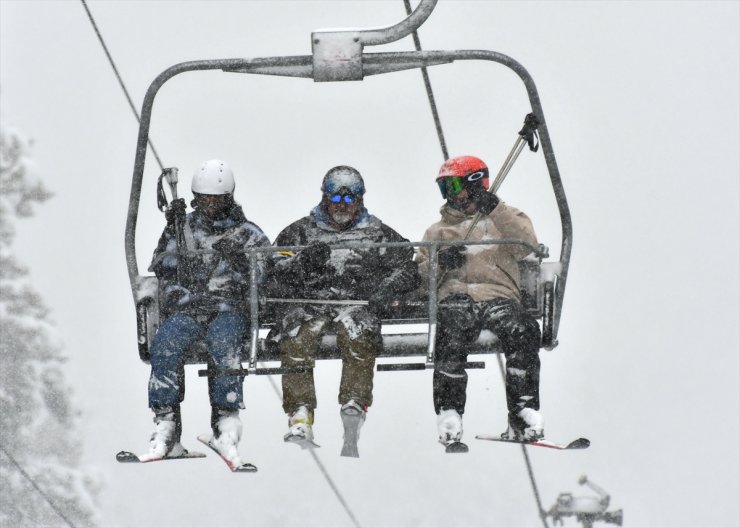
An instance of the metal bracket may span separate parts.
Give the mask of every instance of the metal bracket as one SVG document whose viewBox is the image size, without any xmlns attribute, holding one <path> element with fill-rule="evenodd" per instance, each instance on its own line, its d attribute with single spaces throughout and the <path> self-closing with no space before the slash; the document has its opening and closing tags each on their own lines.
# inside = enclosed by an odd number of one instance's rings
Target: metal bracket
<svg viewBox="0 0 740 528">
<path fill-rule="evenodd" d="M 351 29 L 343 30 L 335 29 L 319 30 L 312 32 L 313 78 L 315 82 L 321 82 L 362 80 L 364 76 L 363 67 L 363 46 L 383 44 L 398 40 L 410 34 L 423 24 L 434 9 L 438 0 L 421 0 L 416 9 L 406 18 L 395 25 L 383 28 L 369 29 Z"/>
</svg>

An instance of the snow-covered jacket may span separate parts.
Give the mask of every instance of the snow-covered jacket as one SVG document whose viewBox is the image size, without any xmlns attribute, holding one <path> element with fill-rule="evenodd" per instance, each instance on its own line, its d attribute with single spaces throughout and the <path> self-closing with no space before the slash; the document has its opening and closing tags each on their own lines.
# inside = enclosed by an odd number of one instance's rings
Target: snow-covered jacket
<svg viewBox="0 0 740 528">
<path fill-rule="evenodd" d="M 178 262 L 177 246 L 174 228 L 169 225 L 164 229 L 154 253 L 149 270 L 154 272 L 164 285 L 163 294 L 165 305 L 164 309 L 167 314 L 178 312 L 200 314 L 224 311 L 243 310 L 248 306 L 249 284 L 249 263 L 247 255 L 237 254 L 226 257 L 217 251 L 192 253 L 199 250 L 212 250 L 214 244 L 226 238 L 245 250 L 255 246 L 269 246 L 269 240 L 259 227 L 247 219 L 239 205 L 235 203 L 223 218 L 215 220 L 197 209 L 187 215 L 184 230 L 184 237 L 189 251 L 183 263 Z M 264 255 L 258 255 L 258 281 L 263 280 L 265 259 Z M 178 280 L 178 266 L 181 266 L 182 284 Z"/>
<path fill-rule="evenodd" d="M 467 294 L 475 301 L 485 301 L 497 298 L 505 298 L 520 301 L 520 274 L 518 262 L 532 251 L 525 246 L 510 244 L 469 246 L 464 253 L 466 260 L 463 266 L 446 273 L 438 290 L 440 299 L 453 294 Z M 481 218 L 467 240 L 515 239 L 526 242 L 536 247 L 538 243 L 531 221 L 526 214 L 513 207 L 500 202 L 490 215 Z M 428 228 L 423 237 L 423 241 L 446 240 L 462 240 L 474 217 L 445 205 L 440 209 L 441 220 Z M 422 278 L 422 289 L 428 289 L 428 273 L 429 255 L 428 248 L 420 247 L 417 253 L 417 260 Z"/>
<path fill-rule="evenodd" d="M 329 260 L 321 273 L 306 274 L 299 257 L 300 253 L 289 251 L 274 253 L 270 285 L 274 296 L 289 298 L 343 299 L 367 299 L 380 288 L 389 290 L 400 295 L 418 287 L 419 277 L 417 266 L 413 259 L 413 248 L 409 247 L 332 249 Z M 331 225 L 321 205 L 314 208 L 309 215 L 289 225 L 277 236 L 275 246 L 306 246 L 313 242 L 324 242 L 328 244 L 376 242 L 404 242 L 408 241 L 363 208 L 358 214 L 353 225 L 345 230 L 338 230 Z"/>
</svg>

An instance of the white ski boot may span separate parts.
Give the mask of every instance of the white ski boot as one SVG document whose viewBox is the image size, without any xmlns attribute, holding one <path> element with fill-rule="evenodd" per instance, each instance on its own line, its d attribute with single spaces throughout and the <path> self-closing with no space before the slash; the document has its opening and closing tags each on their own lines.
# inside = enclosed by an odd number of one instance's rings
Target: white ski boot
<svg viewBox="0 0 740 528">
<path fill-rule="evenodd" d="M 213 437 L 210 443 L 212 448 L 219 452 L 223 458 L 231 462 L 237 467 L 243 464 L 238 451 L 238 444 L 241 438 L 242 430 L 242 425 L 239 416 L 239 411 L 219 410 L 214 409 L 212 415 L 212 421 Z"/>
<path fill-rule="evenodd" d="M 461 441 L 463 430 L 462 417 L 455 409 L 443 409 L 437 416 L 437 424 L 439 436 L 439 442 L 445 446 L 446 452 L 451 453 L 463 453 L 468 452 L 468 446 Z"/>
<path fill-rule="evenodd" d="M 158 459 L 172 457 L 180 457 L 187 452 L 180 443 L 181 425 L 179 406 L 165 407 L 153 409 L 155 413 L 154 419 L 155 427 L 150 439 L 150 448 L 147 458 L 154 459 Z"/>
<path fill-rule="evenodd" d="M 344 442 L 341 452 L 341 456 L 359 458 L 358 446 L 357 445 L 360 434 L 360 430 L 366 418 L 366 409 L 354 400 L 348 400 L 350 401 L 341 406 L 340 413 L 344 430 L 343 438 Z"/>
<path fill-rule="evenodd" d="M 289 415 L 289 429 L 288 433 L 284 435 L 284 442 L 293 442 L 299 444 L 303 449 L 311 447 L 320 447 L 313 442 L 314 437 L 312 429 L 313 421 L 313 410 L 308 409 L 306 406 L 302 405 Z"/>
<path fill-rule="evenodd" d="M 540 412 L 531 408 L 524 408 L 515 415 L 509 414 L 509 423 L 507 431 L 502 434 L 501 438 L 505 440 L 513 440 L 526 442 L 539 440 L 544 438 L 544 418 Z"/>
</svg>

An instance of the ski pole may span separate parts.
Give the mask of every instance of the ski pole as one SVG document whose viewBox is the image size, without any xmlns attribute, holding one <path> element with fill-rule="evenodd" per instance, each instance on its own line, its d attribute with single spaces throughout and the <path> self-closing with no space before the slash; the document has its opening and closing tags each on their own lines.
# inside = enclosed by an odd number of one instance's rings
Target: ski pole
<svg viewBox="0 0 740 528">
<path fill-rule="evenodd" d="M 519 156 L 525 145 L 529 145 L 531 151 L 536 152 L 539 146 L 539 142 L 535 143 L 535 137 L 537 137 L 537 133 L 536 129 L 539 123 L 535 115 L 532 113 L 526 115 L 523 126 L 518 133 L 515 143 L 504 162 L 496 177 L 487 191 L 488 193 L 495 194 L 498 190 Z M 467 240 L 476 225 L 482 216 L 481 212 L 477 212 L 463 239 Z"/>
<path fill-rule="evenodd" d="M 177 191 L 178 177 L 178 170 L 175 166 L 168 168 L 164 168 L 158 180 L 157 192 L 158 208 L 162 211 L 171 206 L 171 203 L 178 199 Z M 174 225 L 178 261 L 177 270 L 178 283 L 182 286 L 185 278 L 184 273 L 184 265 L 186 257 L 186 249 L 187 249 L 184 232 L 184 219 L 180 218 L 175 218 Z M 168 206 L 162 185 L 162 179 L 165 179 L 170 189 L 172 197 L 172 201 Z"/>
</svg>

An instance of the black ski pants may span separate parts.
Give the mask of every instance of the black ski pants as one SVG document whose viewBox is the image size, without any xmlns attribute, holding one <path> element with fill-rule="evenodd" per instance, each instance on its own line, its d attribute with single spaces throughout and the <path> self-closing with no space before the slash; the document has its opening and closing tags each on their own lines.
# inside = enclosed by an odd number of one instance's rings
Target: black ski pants
<svg viewBox="0 0 740 528">
<path fill-rule="evenodd" d="M 505 380 L 508 412 L 513 416 L 525 407 L 539 410 L 540 330 L 537 320 L 517 302 L 509 299 L 497 299 L 476 303 L 468 296 L 459 294 L 444 298 L 438 312 L 438 329 L 435 348 L 435 369 L 433 375 L 433 400 L 436 414 L 445 409 L 454 409 L 462 415 L 465 409 L 467 381 L 467 374 L 464 368 L 469 350 L 473 347 L 481 331 L 487 329 L 496 335 L 506 359 Z M 448 303 L 453 306 L 443 306 Z"/>
</svg>

